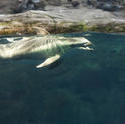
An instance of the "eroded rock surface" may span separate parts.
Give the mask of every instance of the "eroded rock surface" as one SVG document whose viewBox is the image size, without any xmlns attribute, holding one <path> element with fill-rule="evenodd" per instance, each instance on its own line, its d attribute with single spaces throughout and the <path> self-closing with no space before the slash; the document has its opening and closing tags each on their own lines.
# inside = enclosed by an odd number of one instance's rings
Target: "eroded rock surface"
<svg viewBox="0 0 125 124">
<path fill-rule="evenodd" d="M 118 13 L 114 13 L 103 11 L 99 9 L 92 9 L 94 10 L 88 8 L 70 9 L 72 8 L 69 9 L 65 7 L 60 7 L 48 6 L 46 9 L 46 11 L 33 11 L 33 10 L 18 14 L 14 14 L 0 15 L 0 34 L 47 34 L 47 32 L 54 33 L 66 33 L 73 32 L 88 31 L 92 31 L 111 32 L 124 32 L 125 30 L 125 18 L 122 14 L 122 16 L 118 16 Z"/>
</svg>

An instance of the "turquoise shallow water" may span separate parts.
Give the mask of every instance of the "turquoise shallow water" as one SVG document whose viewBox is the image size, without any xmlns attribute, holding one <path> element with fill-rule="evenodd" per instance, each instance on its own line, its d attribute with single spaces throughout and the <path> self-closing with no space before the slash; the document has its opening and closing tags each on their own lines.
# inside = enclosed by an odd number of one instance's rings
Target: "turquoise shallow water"
<svg viewBox="0 0 125 124">
<path fill-rule="evenodd" d="M 36 69 L 35 67 L 41 60 L 26 59 L 14 60 L 0 60 L 0 123 L 3 124 L 62 124 L 125 124 L 125 117 L 124 119 L 125 112 L 125 48 L 124 50 L 125 43 L 125 35 L 110 34 L 96 33 L 77 33 L 75 34 L 63 34 L 67 37 L 70 36 L 74 37 L 84 36 L 88 39 L 93 43 L 94 51 L 83 51 L 74 49 L 64 54 L 59 62 L 56 63 L 51 66 L 40 69 Z M 1 38 L 0 43 L 2 44 L 7 42 L 2 40 Z"/>
</svg>

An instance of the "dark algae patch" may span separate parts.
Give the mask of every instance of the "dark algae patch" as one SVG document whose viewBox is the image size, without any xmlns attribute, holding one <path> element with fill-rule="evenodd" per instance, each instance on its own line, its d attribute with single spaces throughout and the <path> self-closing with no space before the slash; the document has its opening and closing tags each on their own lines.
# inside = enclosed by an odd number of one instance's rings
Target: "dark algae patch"
<svg viewBox="0 0 125 124">
<path fill-rule="evenodd" d="M 0 59 L 0 123 L 3 124 L 62 124 L 125 124 L 125 117 L 124 119 L 125 112 L 125 59 L 125 35 L 112 34 L 96 33 L 86 33 L 82 33 L 64 34 L 65 37 L 78 37 L 82 36 L 87 38 L 93 43 L 94 51 L 83 51 L 79 49 L 74 49 L 66 53 L 62 56 L 60 64 L 58 64 L 54 67 L 47 67 L 40 69 L 36 69 L 35 66 L 42 61 L 40 60 L 28 59 L 24 59 L 10 60 L 12 59 L 4 60 Z M 3 44 L 2 38 L 0 44 Z"/>
</svg>

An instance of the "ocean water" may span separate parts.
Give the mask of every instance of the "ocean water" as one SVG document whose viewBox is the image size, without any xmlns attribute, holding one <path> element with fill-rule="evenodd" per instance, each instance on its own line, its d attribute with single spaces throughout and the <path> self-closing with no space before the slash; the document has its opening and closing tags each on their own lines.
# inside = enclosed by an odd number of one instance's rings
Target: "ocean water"
<svg viewBox="0 0 125 124">
<path fill-rule="evenodd" d="M 58 62 L 48 67 L 45 67 L 41 69 L 36 69 L 35 66 L 40 63 L 40 60 L 30 59 L 20 59 L 14 60 L 10 59 L 4 60 L 0 59 L 0 124 L 124 124 L 125 122 L 125 57 L 125 35 L 97 33 L 88 32 L 86 33 L 64 34 L 65 37 L 78 37 L 83 36 L 90 40 L 93 44 L 94 50 L 92 51 L 85 51 L 74 49 L 64 54 Z M 0 44 L 6 44 L 7 42 L 2 36 L 0 39 Z"/>
</svg>

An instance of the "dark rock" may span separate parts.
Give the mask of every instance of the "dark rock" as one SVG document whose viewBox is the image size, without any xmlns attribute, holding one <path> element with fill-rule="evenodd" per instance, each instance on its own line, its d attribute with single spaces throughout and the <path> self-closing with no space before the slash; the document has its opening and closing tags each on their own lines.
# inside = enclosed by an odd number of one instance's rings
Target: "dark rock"
<svg viewBox="0 0 125 124">
<path fill-rule="evenodd" d="M 73 1 L 72 4 L 73 7 L 77 7 L 81 4 L 77 1 Z"/>
<path fill-rule="evenodd" d="M 117 11 L 123 9 L 125 6 L 125 2 L 124 2 L 121 0 L 86 0 L 86 2 L 85 1 L 82 3 L 86 3 L 87 4 L 86 5 L 97 8 L 107 11 Z"/>
<path fill-rule="evenodd" d="M 72 2 L 72 0 L 67 0 L 67 2 Z"/>
<path fill-rule="evenodd" d="M 87 0 L 87 5 L 92 5 L 92 4 L 91 0 Z"/>
<path fill-rule="evenodd" d="M 13 10 L 14 13 L 18 13 L 23 12 L 29 10 L 38 10 L 36 9 L 44 10 L 46 5 L 44 1 L 36 0 L 18 0 L 17 7 L 14 9 Z"/>
<path fill-rule="evenodd" d="M 15 8 L 12 8 L 14 14 L 15 13 L 20 13 L 26 8 L 23 8 L 22 3 L 19 2 Z"/>
<path fill-rule="evenodd" d="M 96 8 L 102 9 L 106 11 L 117 11 L 121 9 L 122 7 L 119 5 L 115 5 L 111 3 L 107 3 L 102 2 L 98 3 L 98 4 Z"/>
</svg>

